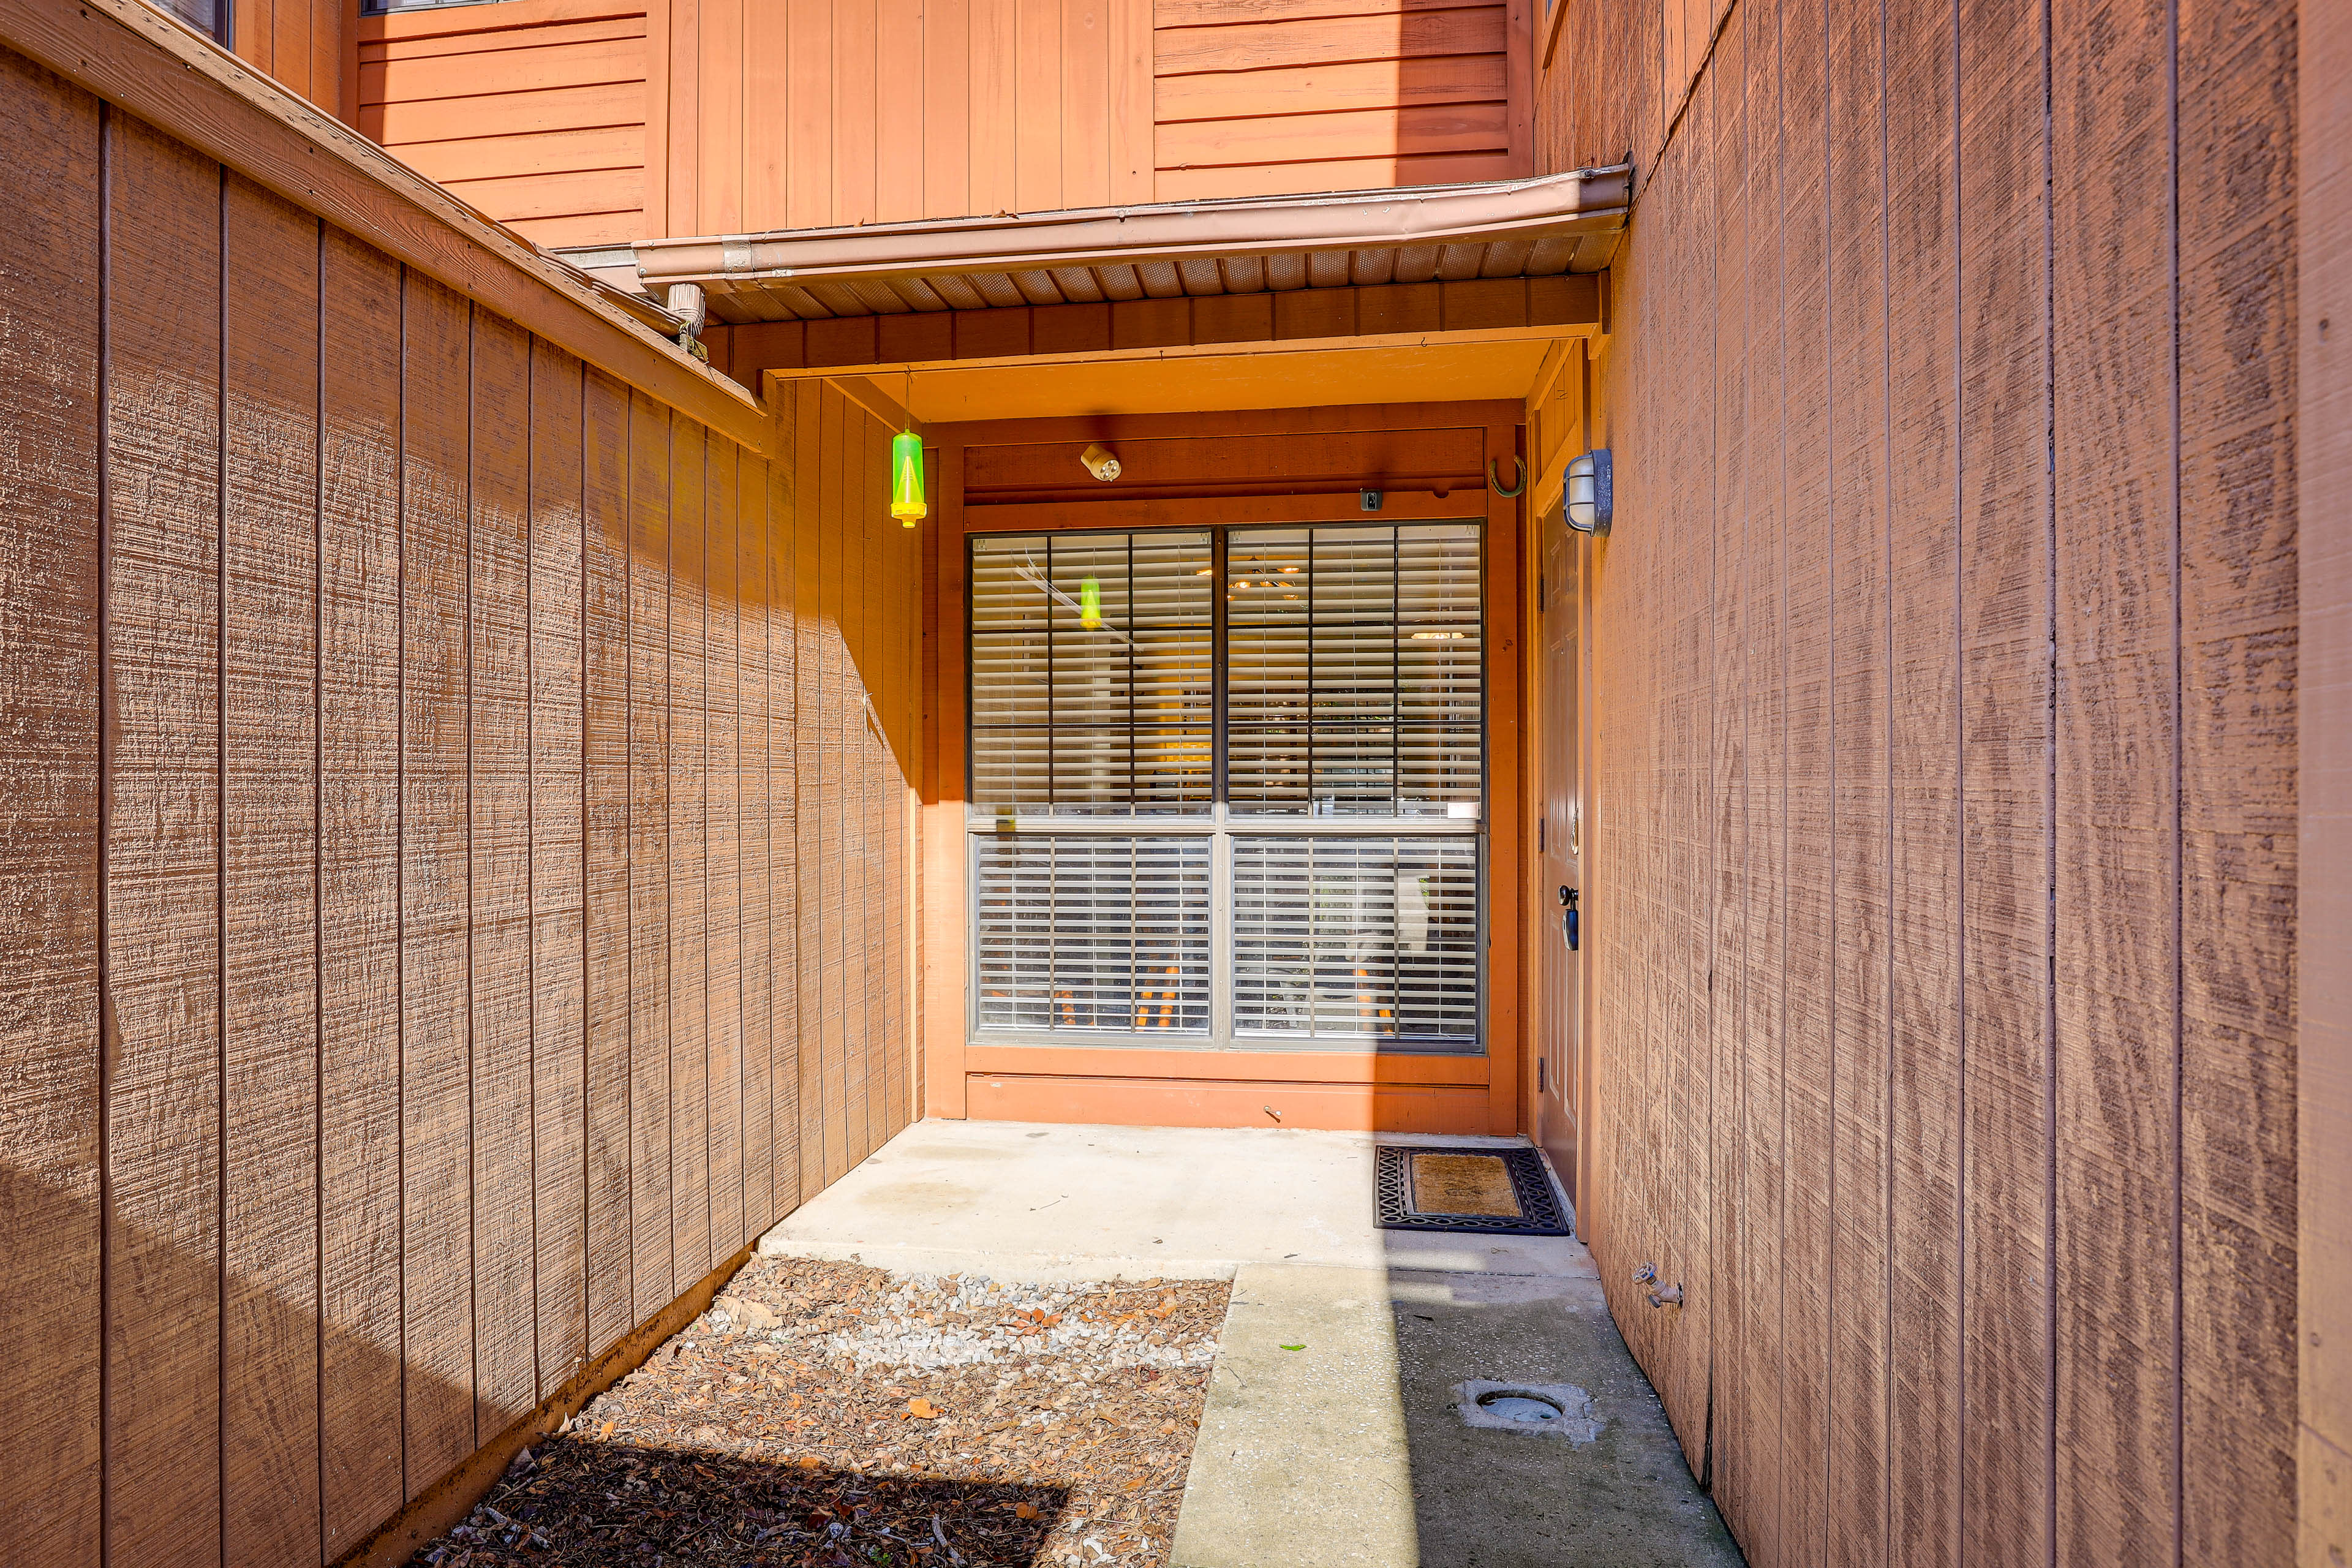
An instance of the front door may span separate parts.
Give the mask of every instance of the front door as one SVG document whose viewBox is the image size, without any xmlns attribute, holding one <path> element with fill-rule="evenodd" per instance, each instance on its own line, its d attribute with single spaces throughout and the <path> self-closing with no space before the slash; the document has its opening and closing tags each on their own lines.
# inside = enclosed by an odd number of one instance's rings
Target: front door
<svg viewBox="0 0 2352 1568">
<path fill-rule="evenodd" d="M 1540 1085 L 1537 1099 L 1537 1133 L 1574 1203 L 1581 1202 L 1577 1175 L 1583 1100 L 1581 927 L 1588 900 L 1581 879 L 1583 842 L 1580 731 L 1581 535 L 1570 529 L 1557 509 L 1543 521 L 1540 584 L 1540 659 L 1538 679 L 1541 718 L 1538 947 Z"/>
</svg>

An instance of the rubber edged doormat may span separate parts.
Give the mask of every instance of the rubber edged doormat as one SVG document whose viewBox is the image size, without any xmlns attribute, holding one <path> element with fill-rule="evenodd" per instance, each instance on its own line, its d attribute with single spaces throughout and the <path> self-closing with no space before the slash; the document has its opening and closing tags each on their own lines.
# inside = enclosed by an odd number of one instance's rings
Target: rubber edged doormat
<svg viewBox="0 0 2352 1568">
<path fill-rule="evenodd" d="M 1566 1236 L 1571 1231 L 1538 1155 L 1535 1149 L 1384 1145 L 1378 1149 L 1379 1225 L 1383 1228 L 1478 1234 Z"/>
</svg>

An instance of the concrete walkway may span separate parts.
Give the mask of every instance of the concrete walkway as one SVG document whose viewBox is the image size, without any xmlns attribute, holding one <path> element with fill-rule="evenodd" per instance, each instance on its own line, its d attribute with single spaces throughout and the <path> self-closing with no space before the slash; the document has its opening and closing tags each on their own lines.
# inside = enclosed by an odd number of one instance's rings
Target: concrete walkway
<svg viewBox="0 0 2352 1568">
<path fill-rule="evenodd" d="M 1384 1233 L 1375 1225 L 1374 1141 L 1370 1136 L 1278 1130 L 1204 1131 L 928 1121 L 912 1127 L 761 1239 L 762 1253 L 850 1259 L 893 1269 L 978 1273 L 1003 1279 L 1226 1278 L 1234 1290 L 1172 1552 L 1177 1568 L 1315 1568 L 1349 1564 L 1479 1568 L 1716 1568 L 1741 1561 L 1610 1320 L 1586 1249 L 1573 1239 Z M 1455 1386 L 1475 1379 L 1576 1386 L 1591 1395 L 1597 1439 L 1470 1428 L 1456 1412 Z"/>
</svg>

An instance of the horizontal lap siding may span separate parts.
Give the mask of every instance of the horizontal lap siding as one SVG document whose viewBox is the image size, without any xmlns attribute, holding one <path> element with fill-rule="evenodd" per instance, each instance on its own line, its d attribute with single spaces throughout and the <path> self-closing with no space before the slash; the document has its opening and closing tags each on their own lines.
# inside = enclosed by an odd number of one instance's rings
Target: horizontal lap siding
<svg viewBox="0 0 2352 1568">
<path fill-rule="evenodd" d="M 1602 0 L 1564 16 L 1538 126 L 1548 169 L 1636 155 L 1643 184 L 1612 284 L 1612 328 L 1596 366 L 1595 440 L 1617 452 L 1616 525 L 1596 571 L 1595 1157 L 1580 1215 L 1628 1338 L 1754 1564 L 2073 1564 L 2291 1561 L 2294 1521 L 2296 802 L 2294 47 L 2289 13 L 2256 6 L 1908 0 L 1862 10 L 1812 0 Z M 1645 1262 L 1691 1292 L 1680 1313 L 1655 1312 L 1623 1283 Z"/>
<path fill-rule="evenodd" d="M 329 1563 L 908 1120 L 912 1018 L 894 1002 L 907 973 L 912 542 L 877 505 L 885 431 L 835 393 L 824 487 L 677 415 L 183 146 L 0 52 L 0 142 L 39 184 L 36 218 L 0 234 L 0 480 L 11 500 L 0 601 L 0 764 L 16 783 L 0 984 L 5 1328 L 26 1384 L 0 1421 L 25 1473 L 0 1510 L 0 1563 Z M 833 565 L 822 704 L 832 801 L 797 801 L 795 542 Z M 831 952 L 829 1058 L 803 1061 L 797 1016 L 800 953 Z M 802 1106 L 834 1109 L 823 1173 L 800 1170 Z M 803 907 L 792 889 L 815 875 L 858 896 Z"/>
<path fill-rule="evenodd" d="M 521 0 L 528 7 L 466 6 L 365 19 L 359 46 L 357 124 L 362 131 L 487 214 L 543 246 L 614 243 L 645 234 L 648 57 L 644 9 Z"/>
<path fill-rule="evenodd" d="M 1513 18 L 1509 5 L 1403 0 L 1159 0 L 1153 37 L 1155 192 L 1162 200 L 1504 178 L 1528 172 L 1513 153 L 1509 60 Z"/>
</svg>

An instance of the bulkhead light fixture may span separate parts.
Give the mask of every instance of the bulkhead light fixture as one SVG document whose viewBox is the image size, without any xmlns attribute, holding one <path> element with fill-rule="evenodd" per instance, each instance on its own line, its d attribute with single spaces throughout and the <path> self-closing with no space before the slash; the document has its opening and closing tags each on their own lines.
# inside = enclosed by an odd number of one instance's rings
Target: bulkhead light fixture
<svg viewBox="0 0 2352 1568">
<path fill-rule="evenodd" d="M 1081 461 L 1094 478 L 1104 482 L 1111 482 L 1118 479 L 1122 471 L 1122 465 L 1115 454 L 1099 443 L 1092 443 L 1081 453 Z"/>
<path fill-rule="evenodd" d="M 1565 473 L 1564 509 L 1569 527 L 1599 537 L 1606 537 L 1611 531 L 1613 494 L 1612 454 L 1608 447 L 1586 452 L 1571 461 Z"/>
</svg>

